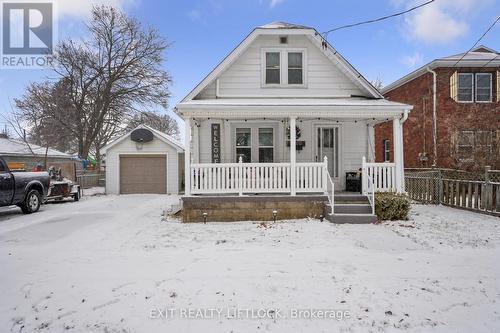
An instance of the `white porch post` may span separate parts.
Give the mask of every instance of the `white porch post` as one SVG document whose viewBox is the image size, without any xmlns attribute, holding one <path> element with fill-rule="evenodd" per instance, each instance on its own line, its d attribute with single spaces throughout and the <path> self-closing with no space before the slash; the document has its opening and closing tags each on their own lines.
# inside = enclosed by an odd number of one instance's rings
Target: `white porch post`
<svg viewBox="0 0 500 333">
<path fill-rule="evenodd" d="M 291 195 L 294 196 L 296 195 L 296 117 L 290 117 L 290 150 L 291 180 L 291 185 L 290 183 L 291 189 Z"/>
<path fill-rule="evenodd" d="M 184 118 L 185 124 L 185 195 L 188 196 L 191 194 L 191 183 L 190 185 L 191 177 L 191 172 L 190 168 L 191 164 L 191 117 L 186 117 L 188 118 Z"/>
<path fill-rule="evenodd" d="M 401 193 L 404 191 L 403 186 L 404 186 L 403 163 L 403 158 L 402 151 L 403 153 L 402 140 L 402 126 L 399 118 L 393 118 L 393 149 L 394 153 L 395 173 L 395 185 L 397 193 Z"/>
</svg>

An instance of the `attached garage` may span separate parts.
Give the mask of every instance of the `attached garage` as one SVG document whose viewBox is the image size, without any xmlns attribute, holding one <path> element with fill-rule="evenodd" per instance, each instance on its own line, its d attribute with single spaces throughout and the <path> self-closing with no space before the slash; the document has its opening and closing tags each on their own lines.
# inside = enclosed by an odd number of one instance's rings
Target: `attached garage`
<svg viewBox="0 0 500 333">
<path fill-rule="evenodd" d="M 106 172 L 106 193 L 111 194 L 178 194 L 182 178 L 180 171 L 179 162 L 183 163 L 183 147 L 169 136 L 142 124 L 134 130 L 104 147 Z"/>
</svg>

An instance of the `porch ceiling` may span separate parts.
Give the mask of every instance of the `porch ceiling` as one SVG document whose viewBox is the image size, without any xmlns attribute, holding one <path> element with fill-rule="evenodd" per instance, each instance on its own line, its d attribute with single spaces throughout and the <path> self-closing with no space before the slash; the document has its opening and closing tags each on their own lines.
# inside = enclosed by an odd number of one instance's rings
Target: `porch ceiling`
<svg viewBox="0 0 500 333">
<path fill-rule="evenodd" d="M 206 100 L 194 100 L 181 103 L 177 106 L 177 110 L 182 116 L 189 117 L 210 117 L 233 118 L 260 118 L 264 117 L 285 118 L 291 117 L 308 118 L 363 119 L 382 119 L 399 116 L 406 111 L 412 110 L 413 106 L 405 104 L 393 102 L 382 99 L 354 99 L 349 99 L 228 99 Z"/>
</svg>

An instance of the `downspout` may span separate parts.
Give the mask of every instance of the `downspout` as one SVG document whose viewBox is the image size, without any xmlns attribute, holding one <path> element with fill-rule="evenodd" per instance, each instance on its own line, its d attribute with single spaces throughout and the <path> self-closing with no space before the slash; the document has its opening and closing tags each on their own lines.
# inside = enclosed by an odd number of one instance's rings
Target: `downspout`
<svg viewBox="0 0 500 333">
<path fill-rule="evenodd" d="M 427 67 L 427 71 L 433 74 L 433 156 L 433 167 L 437 166 L 437 115 L 436 111 L 437 103 L 437 73 L 429 68 L 430 67 Z"/>
</svg>

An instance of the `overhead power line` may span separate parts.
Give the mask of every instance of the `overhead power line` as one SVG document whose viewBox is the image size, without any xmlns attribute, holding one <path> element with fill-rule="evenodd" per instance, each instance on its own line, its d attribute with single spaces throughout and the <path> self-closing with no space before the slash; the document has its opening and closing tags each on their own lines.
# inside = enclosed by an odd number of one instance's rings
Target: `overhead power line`
<svg viewBox="0 0 500 333">
<path fill-rule="evenodd" d="M 500 19 L 500 16 L 496 18 L 496 19 L 489 27 L 474 44 L 466 53 L 464 53 L 454 65 L 453 67 L 454 67 L 469 53 L 474 49 L 489 32 L 493 29 L 496 24 Z M 497 57 L 495 57 L 487 63 L 484 67 Z"/>
<path fill-rule="evenodd" d="M 403 15 L 410 12 L 430 4 L 434 2 L 436 0 L 431 0 L 424 3 L 410 8 L 404 11 L 395 13 L 393 14 L 382 17 L 379 18 L 366 21 L 350 24 L 334 28 L 329 30 L 322 33 L 320 34 L 325 35 L 326 35 L 332 32 L 343 29 L 354 27 L 361 25 L 373 23 L 385 20 L 391 18 Z"/>
</svg>

